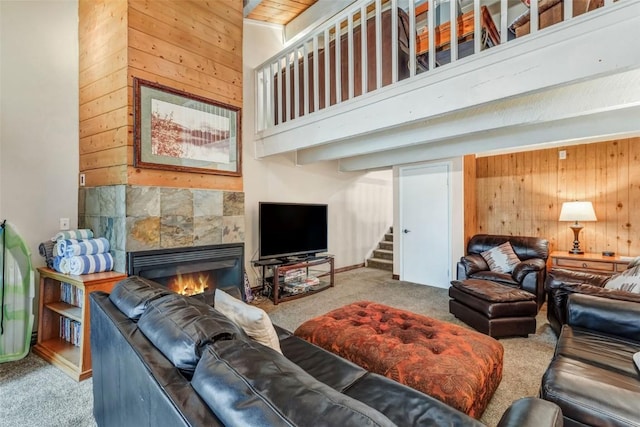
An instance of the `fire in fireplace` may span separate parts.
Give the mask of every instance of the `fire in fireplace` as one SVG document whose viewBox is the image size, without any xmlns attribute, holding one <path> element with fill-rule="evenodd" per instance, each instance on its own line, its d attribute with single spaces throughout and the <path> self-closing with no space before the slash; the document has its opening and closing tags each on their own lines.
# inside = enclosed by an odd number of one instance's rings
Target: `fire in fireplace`
<svg viewBox="0 0 640 427">
<path fill-rule="evenodd" d="M 244 256 L 244 245 L 239 243 L 196 247 L 132 252 L 127 254 L 127 274 L 136 275 L 153 280 L 179 293 L 190 295 L 211 293 L 214 289 L 219 288 L 244 296 L 243 282 L 244 272 L 243 264 Z"/>
</svg>

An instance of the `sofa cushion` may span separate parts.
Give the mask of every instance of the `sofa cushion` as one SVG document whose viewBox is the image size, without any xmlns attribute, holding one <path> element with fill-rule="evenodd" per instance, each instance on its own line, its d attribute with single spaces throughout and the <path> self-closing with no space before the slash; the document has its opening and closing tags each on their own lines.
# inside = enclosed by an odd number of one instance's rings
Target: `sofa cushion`
<svg viewBox="0 0 640 427">
<path fill-rule="evenodd" d="M 618 290 L 633 293 L 640 294 L 640 265 L 635 265 L 614 276 L 606 282 L 605 287 L 607 289 Z"/>
<path fill-rule="evenodd" d="M 640 413 L 637 406 L 640 401 L 640 382 L 634 373 L 634 377 L 583 361 L 563 356 L 558 356 L 553 359 L 543 377 L 540 394 L 543 399 L 558 404 L 561 408 L 564 416 L 573 421 L 570 425 L 594 425 L 625 426 L 640 425 Z"/>
<path fill-rule="evenodd" d="M 206 344 L 220 340 L 233 339 L 237 336 L 249 339 L 237 325 L 222 314 L 206 304 L 188 297 L 176 294 L 171 294 L 150 302 L 138 322 L 139 329 L 175 366 L 189 376 L 194 370 L 200 358 L 202 349 Z"/>
<path fill-rule="evenodd" d="M 329 387 L 315 379 L 288 359 L 266 347 L 251 341 L 219 341 L 206 348 L 193 376 L 192 385 L 195 390 L 224 424 L 230 426 L 273 426 L 277 425 L 300 426 L 322 425 L 331 426 L 347 425 L 362 426 L 391 426 L 395 424 L 378 411 Z"/>
<path fill-rule="evenodd" d="M 264 310 L 246 303 L 233 297 L 225 292 L 220 290 L 216 290 L 214 298 L 214 304 L 215 308 L 242 328 L 247 335 L 262 344 L 282 353 L 277 333 L 276 332 L 270 319 Z"/>
<path fill-rule="evenodd" d="M 506 242 L 481 253 L 481 256 L 485 259 L 491 271 L 499 273 L 510 273 L 513 269 L 520 261 L 509 242 Z"/>
<path fill-rule="evenodd" d="M 153 300 L 173 293 L 159 284 L 150 280 L 136 276 L 131 276 L 122 280 L 115 285 L 109 296 L 110 301 L 123 313 L 132 320 L 137 321 L 146 309 L 148 303 Z"/>
</svg>

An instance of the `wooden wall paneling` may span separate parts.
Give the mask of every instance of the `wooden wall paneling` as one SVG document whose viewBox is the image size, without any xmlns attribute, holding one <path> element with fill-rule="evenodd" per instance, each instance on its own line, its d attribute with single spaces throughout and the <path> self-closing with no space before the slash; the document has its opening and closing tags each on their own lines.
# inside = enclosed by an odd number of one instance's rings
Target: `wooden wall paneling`
<svg viewBox="0 0 640 427">
<path fill-rule="evenodd" d="M 596 176 L 597 172 L 595 166 L 595 144 L 583 144 L 584 150 L 583 175 L 584 191 L 584 200 L 591 201 L 596 211 L 596 218 L 598 215 L 597 211 L 598 207 L 596 201 L 597 186 L 596 185 Z M 598 246 L 597 234 L 597 230 L 595 226 L 598 222 L 590 222 L 585 225 L 586 244 L 585 251 L 592 252 L 597 251 Z"/>
<path fill-rule="evenodd" d="M 475 155 L 466 155 L 463 159 L 463 174 L 464 178 L 463 187 L 463 196 L 464 200 L 463 204 L 464 208 L 464 242 L 465 248 L 469 239 L 476 233 L 477 225 L 477 211 L 476 209 L 478 197 L 476 179 L 477 181 L 476 160 Z"/>
<path fill-rule="evenodd" d="M 640 141 L 631 139 L 628 144 L 629 150 L 628 154 L 629 182 L 629 222 L 628 226 L 629 234 L 629 254 L 634 255 L 640 255 Z"/>
<path fill-rule="evenodd" d="M 558 221 L 563 202 L 572 201 L 572 195 L 567 191 L 568 170 L 571 166 L 569 164 L 573 158 L 573 153 L 565 147 L 561 149 L 566 151 L 566 159 L 562 160 L 559 159 L 557 164 L 556 187 L 557 190 L 555 203 L 557 204 L 558 209 L 555 219 Z M 573 246 L 569 243 L 573 241 L 573 234 L 569 227 L 570 223 L 564 221 L 561 223 L 563 227 L 559 230 L 558 241 L 559 247 L 566 248 L 570 248 Z"/>
<path fill-rule="evenodd" d="M 128 90 L 127 86 L 124 86 L 104 95 L 80 104 L 79 113 L 79 119 L 81 122 L 116 110 L 128 104 Z"/>
<path fill-rule="evenodd" d="M 190 3 L 198 15 L 205 15 L 218 18 L 233 25 L 242 27 L 243 17 L 243 4 L 238 1 L 217 2 L 215 7 L 211 8 L 209 3 L 201 0 L 186 0 L 187 3 Z"/>
<path fill-rule="evenodd" d="M 148 15 L 136 9 L 132 8 L 129 12 L 128 18 L 129 22 L 129 27 L 151 36 L 159 40 L 171 41 L 174 45 L 179 46 L 187 47 L 192 54 L 207 57 L 215 58 L 221 63 L 235 70 L 242 70 L 242 49 L 233 52 L 223 49 L 210 41 L 198 37 L 188 30 L 188 28 L 183 29 L 166 23 L 161 21 L 150 19 Z"/>
<path fill-rule="evenodd" d="M 592 225 L 595 231 L 595 245 L 600 251 L 605 250 L 610 250 L 606 245 L 606 176 L 607 170 L 606 143 L 600 143 L 598 144 L 592 144 L 594 153 L 594 168 L 595 176 L 594 207 L 598 221 Z"/>
<path fill-rule="evenodd" d="M 155 170 L 153 169 L 142 169 L 129 166 L 127 169 L 127 182 L 131 185 L 171 187 L 186 188 L 200 188 L 207 189 L 212 188 L 231 191 L 243 191 L 243 183 L 241 177 L 235 177 L 219 175 L 186 173 L 182 172 Z"/>
<path fill-rule="evenodd" d="M 488 204 L 489 197 L 487 193 L 488 185 L 486 185 L 487 175 L 487 167 L 488 157 L 480 157 L 476 159 L 476 176 L 475 180 L 476 184 L 476 205 L 475 209 L 476 215 L 476 230 L 471 233 L 472 235 L 483 232 L 486 227 L 485 223 L 483 222 L 486 217 L 484 210 Z"/>
<path fill-rule="evenodd" d="M 193 54 L 188 50 L 180 46 L 176 46 L 167 41 L 160 40 L 135 29 L 130 29 L 129 34 L 130 46 L 138 50 L 145 52 L 162 52 L 162 58 L 176 64 L 181 64 L 190 69 L 197 70 L 242 89 L 242 70 L 234 69 L 220 62 L 214 57 L 205 57 Z"/>
<path fill-rule="evenodd" d="M 617 201 L 616 205 L 617 219 L 617 233 L 616 237 L 618 244 L 617 253 L 628 253 L 630 248 L 628 243 L 629 239 L 628 227 L 629 219 L 629 164 L 627 156 L 629 149 L 629 143 L 628 139 L 622 139 L 617 141 L 617 159 L 618 163 L 617 172 Z"/>
<path fill-rule="evenodd" d="M 125 47 L 94 62 L 85 69 L 79 71 L 79 85 L 82 87 L 87 84 L 98 80 L 126 67 L 127 65 L 127 49 Z"/>
<path fill-rule="evenodd" d="M 104 168 L 89 170 L 85 171 L 85 185 L 88 187 L 122 184 L 127 184 L 127 165 L 116 165 Z"/>
<path fill-rule="evenodd" d="M 80 122 L 80 138 L 84 138 L 91 135 L 110 130 L 117 129 L 125 125 L 129 124 L 129 112 L 128 107 L 125 105 L 120 108 Z"/>
<path fill-rule="evenodd" d="M 545 202 L 546 208 L 544 219 L 546 219 L 547 229 L 546 238 L 549 240 L 551 249 L 555 249 L 560 247 L 559 234 L 559 227 L 562 225 L 558 222 L 561 206 L 558 202 L 557 188 L 556 186 L 558 170 L 558 154 L 557 150 L 551 149 L 541 153 L 545 164 L 546 176 L 546 186 L 543 193 L 546 197 Z"/>
<path fill-rule="evenodd" d="M 127 151 L 129 148 L 127 145 L 108 149 L 97 152 L 80 155 L 80 170 L 85 171 L 96 169 L 104 168 L 116 165 L 126 165 L 128 155 Z"/>
<path fill-rule="evenodd" d="M 225 103 L 238 106 L 242 99 L 242 88 L 216 78 L 210 75 L 183 65 L 178 63 L 173 63 L 167 60 L 162 57 L 132 48 L 129 48 L 129 63 L 131 71 L 139 69 L 144 70 L 153 74 L 184 82 L 192 86 L 199 87 L 208 92 L 207 98 L 218 100 Z"/>
<path fill-rule="evenodd" d="M 123 126 L 118 128 L 85 137 L 80 140 L 80 155 L 98 152 L 106 149 L 130 145 L 132 127 L 128 126 Z"/>
<path fill-rule="evenodd" d="M 616 171 L 618 166 L 617 157 L 617 141 L 611 141 L 606 143 L 607 147 L 607 165 L 606 196 L 606 219 L 617 219 L 617 190 L 618 184 L 617 180 L 618 176 Z M 613 221 L 607 221 L 605 234 L 607 249 L 618 253 L 617 224 Z"/>
<path fill-rule="evenodd" d="M 79 97 L 81 105 L 89 101 L 97 99 L 113 91 L 127 86 L 127 68 L 124 67 L 112 73 L 92 82 L 82 82 L 84 83 L 79 89 Z"/>
</svg>

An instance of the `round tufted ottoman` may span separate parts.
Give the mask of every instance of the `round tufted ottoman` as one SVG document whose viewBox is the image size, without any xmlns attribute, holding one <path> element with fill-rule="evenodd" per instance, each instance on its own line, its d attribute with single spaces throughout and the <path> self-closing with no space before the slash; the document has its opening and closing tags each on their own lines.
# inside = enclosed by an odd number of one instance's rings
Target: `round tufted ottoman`
<svg viewBox="0 0 640 427">
<path fill-rule="evenodd" d="M 349 360 L 372 372 L 383 375 L 432 396 L 473 417 L 479 418 L 482 414 L 502 378 L 503 348 L 499 342 L 492 338 L 472 330 L 417 314 L 366 301 L 351 304 L 305 322 L 296 329 L 295 335 Z"/>
</svg>

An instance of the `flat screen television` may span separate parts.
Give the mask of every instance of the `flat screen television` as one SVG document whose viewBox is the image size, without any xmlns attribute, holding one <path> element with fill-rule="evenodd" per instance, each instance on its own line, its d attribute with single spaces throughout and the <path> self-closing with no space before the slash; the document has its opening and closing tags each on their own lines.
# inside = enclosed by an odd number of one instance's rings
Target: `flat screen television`
<svg viewBox="0 0 640 427">
<path fill-rule="evenodd" d="M 259 202 L 259 259 L 267 259 L 311 256 L 328 250 L 328 208 L 326 204 L 299 204 L 291 203 Z"/>
</svg>

